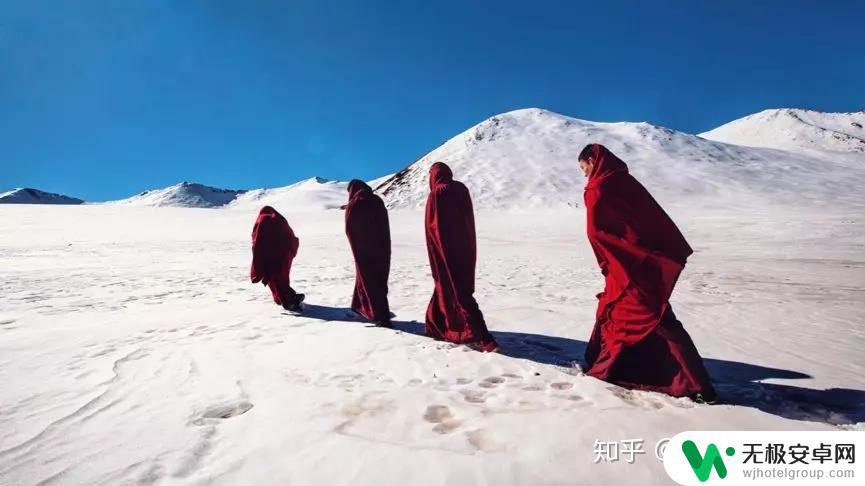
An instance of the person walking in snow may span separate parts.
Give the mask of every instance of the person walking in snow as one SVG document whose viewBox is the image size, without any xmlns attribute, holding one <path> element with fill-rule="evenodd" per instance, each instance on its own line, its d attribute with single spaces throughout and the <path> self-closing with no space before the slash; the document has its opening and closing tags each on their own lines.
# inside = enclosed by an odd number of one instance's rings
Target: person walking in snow
<svg viewBox="0 0 865 486">
<path fill-rule="evenodd" d="M 345 230 L 355 261 L 356 279 L 351 308 L 356 313 L 379 326 L 391 327 L 391 316 L 387 297 L 391 255 L 391 243 L 389 222 L 387 209 L 381 199 L 364 181 L 354 179 L 348 185 L 349 201 L 345 208 Z"/>
<path fill-rule="evenodd" d="M 426 205 L 425 224 L 428 255 L 435 286 L 426 314 L 425 334 L 435 339 L 466 344 L 485 352 L 498 351 L 498 345 L 488 330 L 482 313 L 474 297 L 477 250 L 473 208 L 470 194 L 465 185 L 453 179 L 452 170 L 443 162 L 437 162 L 430 168 L 430 192 Z"/>
<path fill-rule="evenodd" d="M 579 155 L 580 168 L 588 179 L 584 195 L 587 217 L 587 236 L 605 280 L 605 290 L 600 294 L 595 323 L 585 356 L 589 367 L 587 373 L 597 378 L 629 388 L 661 392 L 674 396 L 685 396 L 704 401 L 715 401 L 716 394 L 702 360 L 692 340 L 674 314 L 669 302 L 672 291 L 688 257 L 693 251 L 675 224 L 650 194 L 628 171 L 627 165 L 601 144 L 589 144 Z"/>
<path fill-rule="evenodd" d="M 301 310 L 300 305 L 304 299 L 304 294 L 298 294 L 290 287 L 290 272 L 293 260 L 297 254 L 299 246 L 299 240 L 295 235 L 285 218 L 273 208 L 268 205 L 261 209 L 254 226 L 252 233 L 252 246 L 253 258 L 250 271 L 250 278 L 252 283 L 260 282 L 270 288 L 274 302 L 282 306 L 288 311 L 297 312 Z"/>
</svg>

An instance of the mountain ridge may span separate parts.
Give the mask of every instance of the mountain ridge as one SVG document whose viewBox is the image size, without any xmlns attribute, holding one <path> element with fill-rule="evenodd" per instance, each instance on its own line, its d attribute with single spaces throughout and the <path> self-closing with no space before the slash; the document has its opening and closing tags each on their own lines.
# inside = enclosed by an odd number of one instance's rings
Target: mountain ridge
<svg viewBox="0 0 865 486">
<path fill-rule="evenodd" d="M 852 201 L 856 193 L 853 180 L 863 181 L 861 171 L 851 174 L 845 172 L 860 166 L 865 159 L 857 155 L 843 157 L 742 146 L 715 141 L 645 122 L 594 122 L 570 117 L 538 108 L 511 111 L 491 117 L 463 131 L 410 164 L 382 183 L 378 190 L 390 208 L 418 208 L 423 206 L 428 190 L 427 171 L 434 162 L 441 161 L 450 165 L 457 179 L 465 183 L 472 192 L 476 207 L 487 208 L 572 206 L 581 204 L 584 180 L 577 167 L 578 152 L 588 143 L 603 143 L 625 161 L 634 175 L 663 201 L 733 205 L 768 202 L 791 204 L 807 200 L 814 204 L 824 204 L 838 195 Z"/>
<path fill-rule="evenodd" d="M 705 139 L 746 146 L 774 148 L 785 150 L 799 150 L 841 152 L 865 154 L 865 111 L 853 112 L 828 112 L 791 108 L 765 110 L 732 121 L 699 135 Z"/>
<path fill-rule="evenodd" d="M 17 188 L 4 192 L 0 192 L 0 204 L 38 204 L 61 205 L 79 205 L 85 202 L 81 199 L 61 194 L 49 192 L 27 187 L 22 188 Z"/>
<path fill-rule="evenodd" d="M 855 185 L 864 183 L 865 151 L 865 112 L 829 113 L 789 108 L 765 110 L 733 121 L 697 136 L 646 122 L 596 122 L 565 116 L 542 108 L 527 108 L 494 115 L 458 133 L 396 172 L 368 181 L 391 209 L 422 208 L 428 191 L 427 171 L 434 161 L 450 163 L 456 177 L 471 189 L 476 207 L 485 209 L 504 208 L 559 207 L 581 205 L 583 181 L 575 160 L 582 147 L 589 143 L 603 143 L 628 163 L 632 173 L 663 201 L 709 204 L 795 203 L 825 204 L 837 199 L 861 204 Z M 187 181 L 104 204 L 214 208 L 246 208 L 268 204 L 291 210 L 337 209 L 345 204 L 347 182 L 314 177 L 281 187 L 261 189 L 223 189 Z M 81 204 L 82 200 L 32 189 L 18 189 L 40 192 L 68 204 Z M 29 199 L 34 203 L 54 203 L 49 196 Z"/>
</svg>

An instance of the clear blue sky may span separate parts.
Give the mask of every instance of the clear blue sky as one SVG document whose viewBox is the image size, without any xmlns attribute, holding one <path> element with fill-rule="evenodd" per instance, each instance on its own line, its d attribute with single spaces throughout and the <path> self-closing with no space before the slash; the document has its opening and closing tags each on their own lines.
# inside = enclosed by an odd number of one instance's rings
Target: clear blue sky
<svg viewBox="0 0 865 486">
<path fill-rule="evenodd" d="M 829 111 L 849 111 L 865 109 L 865 1 L 852 1 L 536 1 L 119 0 L 0 0 L 0 188 L 28 186 L 95 200 L 113 199 L 187 180 L 228 188 L 276 187 L 316 175 L 328 178 L 371 178 L 400 169 L 450 137 L 489 116 L 516 108 L 541 107 L 576 117 L 600 121 L 643 120 L 695 133 L 765 108 L 794 106 Z"/>
</svg>

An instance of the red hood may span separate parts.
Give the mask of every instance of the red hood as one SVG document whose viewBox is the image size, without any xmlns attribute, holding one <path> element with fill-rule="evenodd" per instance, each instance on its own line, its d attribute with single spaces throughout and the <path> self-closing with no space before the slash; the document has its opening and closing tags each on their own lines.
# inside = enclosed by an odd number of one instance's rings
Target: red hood
<svg viewBox="0 0 865 486">
<path fill-rule="evenodd" d="M 594 166 L 585 189 L 594 188 L 601 184 L 606 179 L 615 174 L 622 173 L 628 173 L 628 169 L 627 165 L 604 146 L 599 144 L 592 144 L 592 157 Z"/>
<path fill-rule="evenodd" d="M 354 197 L 363 192 L 368 192 L 373 193 L 372 188 L 363 181 L 358 179 L 355 179 L 350 182 L 348 186 L 348 190 L 349 200 L 353 199 Z"/>
<path fill-rule="evenodd" d="M 442 162 L 435 162 L 430 169 L 430 188 L 431 190 L 437 185 L 450 183 L 453 179 L 453 174 L 449 166 Z"/>
</svg>

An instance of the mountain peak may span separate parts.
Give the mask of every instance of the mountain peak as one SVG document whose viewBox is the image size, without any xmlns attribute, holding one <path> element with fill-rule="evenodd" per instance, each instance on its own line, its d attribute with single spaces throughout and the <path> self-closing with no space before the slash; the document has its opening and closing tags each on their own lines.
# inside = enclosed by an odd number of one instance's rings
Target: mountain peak
<svg viewBox="0 0 865 486">
<path fill-rule="evenodd" d="M 258 189 L 249 191 L 239 196 L 230 204 L 231 208 L 247 210 L 257 209 L 264 205 L 270 205 L 281 211 L 287 211 L 300 212 L 333 209 L 338 209 L 346 203 L 348 182 L 330 180 L 320 177 L 312 177 L 287 186 L 268 189 Z"/>
<path fill-rule="evenodd" d="M 239 190 L 216 188 L 193 182 L 184 181 L 165 188 L 149 190 L 129 198 L 112 202 L 116 204 L 146 206 L 165 206 L 211 208 L 224 206 L 234 200 L 237 196 L 246 192 L 246 190 Z"/>
<path fill-rule="evenodd" d="M 464 131 L 383 182 L 377 189 L 390 207 L 420 207 L 428 191 L 427 172 L 432 163 L 440 161 L 450 164 L 457 179 L 463 180 L 474 192 L 475 206 L 482 207 L 539 206 L 563 206 L 574 202 L 579 181 L 576 158 L 580 150 L 588 143 L 603 142 L 607 133 L 615 133 L 618 138 L 632 138 L 644 144 L 661 144 L 669 142 L 677 132 L 645 123 L 597 123 L 570 117 L 540 108 L 528 108 L 511 111 L 490 117 Z M 624 152 L 633 151 L 633 144 L 625 144 Z M 611 148 L 623 145 L 617 141 L 611 141 Z"/>
<path fill-rule="evenodd" d="M 797 108 L 781 108 L 765 110 L 733 121 L 699 135 L 706 139 L 747 146 L 774 148 L 784 150 L 796 150 L 803 149 L 819 151 L 858 153 L 865 153 L 865 112 L 829 113 Z"/>
<path fill-rule="evenodd" d="M 47 192 L 32 188 L 17 188 L 6 192 L 0 193 L 0 204 L 41 204 L 64 205 L 75 205 L 82 204 L 84 201 L 80 199 L 60 194 Z"/>
<path fill-rule="evenodd" d="M 496 115 L 490 118 L 507 116 L 520 117 L 553 115 L 558 116 L 563 116 L 558 114 L 542 108 L 536 107 L 529 107 L 525 108 L 513 110 Z"/>
<path fill-rule="evenodd" d="M 429 192 L 428 171 L 433 162 L 441 161 L 450 165 L 456 179 L 462 181 L 471 191 L 475 207 L 481 209 L 581 206 L 584 181 L 575 161 L 581 149 L 589 143 L 602 143 L 628 163 L 631 172 L 663 202 L 688 201 L 695 196 L 712 204 L 733 205 L 761 198 L 773 201 L 795 202 L 808 192 L 814 205 L 829 199 L 825 189 L 835 184 L 838 194 L 852 195 L 848 189 L 856 184 L 855 178 L 848 177 L 842 182 L 833 183 L 846 173 L 846 161 L 835 161 L 825 154 L 812 155 L 802 151 L 789 153 L 717 142 L 646 122 L 594 122 L 570 117 L 538 108 L 529 108 L 495 115 L 465 130 L 382 182 L 376 189 L 390 208 L 422 208 Z M 782 110 L 776 118 L 808 121 L 817 115 L 808 112 Z M 790 174 L 797 171 L 809 176 L 790 179 Z M 796 187 L 795 191 L 778 182 L 787 180 Z M 846 120 L 848 127 L 857 128 Z"/>
</svg>

